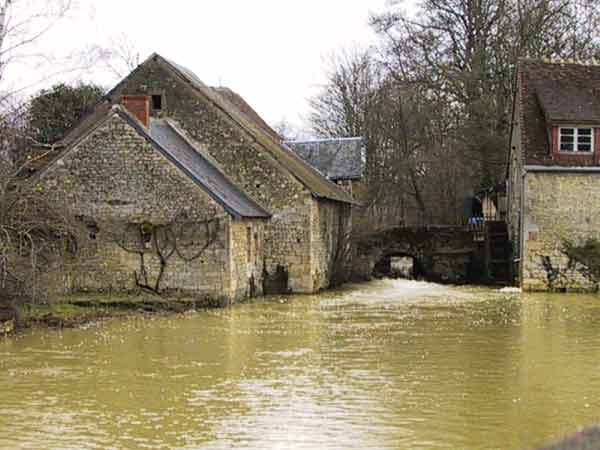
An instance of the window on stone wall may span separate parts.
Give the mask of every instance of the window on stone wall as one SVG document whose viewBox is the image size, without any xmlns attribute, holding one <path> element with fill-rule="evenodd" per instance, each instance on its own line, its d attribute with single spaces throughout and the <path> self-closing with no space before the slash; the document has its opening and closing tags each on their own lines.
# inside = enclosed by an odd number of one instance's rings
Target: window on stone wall
<svg viewBox="0 0 600 450">
<path fill-rule="evenodd" d="M 161 111 L 163 108 L 163 97 L 161 94 L 151 95 L 152 107 L 153 111 Z"/>
<path fill-rule="evenodd" d="M 594 147 L 594 137 L 593 128 L 579 127 L 559 127 L 559 148 L 561 152 L 592 152 Z"/>
</svg>

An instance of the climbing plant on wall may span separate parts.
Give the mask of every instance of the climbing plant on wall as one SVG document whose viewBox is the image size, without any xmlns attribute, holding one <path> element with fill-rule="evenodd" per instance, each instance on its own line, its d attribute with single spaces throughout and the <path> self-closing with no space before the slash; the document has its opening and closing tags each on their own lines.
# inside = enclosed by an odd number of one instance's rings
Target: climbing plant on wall
<svg viewBox="0 0 600 450">
<path fill-rule="evenodd" d="M 160 295 L 163 290 L 163 282 L 166 269 L 173 258 L 178 258 L 183 261 L 189 263 L 202 257 L 209 248 L 218 242 L 221 228 L 220 219 L 216 217 L 200 221 L 188 220 L 183 214 L 178 214 L 173 221 L 166 223 L 157 223 L 145 222 L 124 224 L 120 227 L 110 226 L 114 230 L 119 228 L 119 232 L 113 232 L 114 239 L 118 246 L 127 252 L 137 254 L 139 258 L 139 269 L 133 273 L 136 286 L 144 290 Z M 158 260 L 158 271 L 152 275 L 152 260 Z"/>
<path fill-rule="evenodd" d="M 569 267 L 572 269 L 576 267 L 583 275 L 596 285 L 597 290 L 600 284 L 600 240 L 594 238 L 590 238 L 582 244 L 577 244 L 567 241 L 563 242 L 563 252 L 569 259 Z"/>
</svg>

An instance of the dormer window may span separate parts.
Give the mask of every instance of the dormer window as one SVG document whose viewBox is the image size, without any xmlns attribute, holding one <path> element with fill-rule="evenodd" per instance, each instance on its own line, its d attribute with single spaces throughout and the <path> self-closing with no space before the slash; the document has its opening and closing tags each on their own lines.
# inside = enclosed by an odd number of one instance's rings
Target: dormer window
<svg viewBox="0 0 600 450">
<path fill-rule="evenodd" d="M 559 146 L 560 152 L 574 152 L 591 153 L 594 148 L 594 137 L 593 128 L 589 127 L 559 127 Z"/>
</svg>

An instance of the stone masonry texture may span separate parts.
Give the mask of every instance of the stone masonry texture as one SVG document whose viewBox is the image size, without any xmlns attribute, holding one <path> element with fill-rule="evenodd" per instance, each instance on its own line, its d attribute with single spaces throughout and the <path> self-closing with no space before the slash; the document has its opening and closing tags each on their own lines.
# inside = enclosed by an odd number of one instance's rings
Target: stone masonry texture
<svg viewBox="0 0 600 450">
<path fill-rule="evenodd" d="M 322 278 L 320 257 L 314 252 L 315 240 L 319 238 L 311 224 L 315 219 L 311 216 L 318 210 L 313 207 L 314 198 L 308 189 L 266 152 L 261 150 L 254 138 L 230 120 L 225 113 L 206 100 L 197 95 L 194 89 L 167 67 L 156 61 L 150 60 L 141 66 L 112 92 L 112 102 L 119 103 L 123 95 L 162 95 L 164 108 L 160 111 L 152 111 L 152 115 L 170 117 L 179 123 L 195 142 L 215 159 L 223 170 L 241 189 L 273 215 L 264 228 L 264 262 L 266 271 L 273 274 L 281 265 L 289 275 L 288 287 L 292 292 L 309 293 L 327 286 L 328 280 Z M 315 201 L 327 203 L 323 199 Z M 341 203 L 337 208 L 344 209 Z"/>
<path fill-rule="evenodd" d="M 197 259 L 191 262 L 178 258 L 170 260 L 163 279 L 164 289 L 188 292 L 228 302 L 262 294 L 272 276 L 285 273 L 285 292 L 311 293 L 329 286 L 332 267 L 338 247 L 351 227 L 350 204 L 316 197 L 292 172 L 261 147 L 260 143 L 222 109 L 200 94 L 176 70 L 151 57 L 110 92 L 110 103 L 123 105 L 146 124 L 145 115 L 173 120 L 194 144 L 244 193 L 272 215 L 270 219 L 243 219 L 232 216 L 206 192 L 188 178 L 149 143 L 129 124 L 115 114 L 105 121 L 92 117 L 84 121 L 85 134 L 74 133 L 69 149 L 43 171 L 37 181 L 40 187 L 59 202 L 69 205 L 70 211 L 87 223 L 93 223 L 90 240 L 56 280 L 69 291 L 130 290 L 135 289 L 134 274 L 140 271 L 139 255 L 125 250 L 114 241 L 120 229 L 116 224 L 167 224 L 183 212 L 191 222 L 219 218 L 218 239 Z M 159 258 L 149 253 L 144 262 L 151 282 L 159 270 Z M 148 98 L 161 95 L 161 109 L 149 108 Z M 102 103 L 97 110 L 99 114 L 110 114 L 110 108 Z"/>
<path fill-rule="evenodd" d="M 556 289 L 572 291 L 582 291 L 594 289 L 593 285 L 581 272 L 577 267 L 569 269 L 568 258 L 562 251 L 565 240 L 581 245 L 589 238 L 600 238 L 600 173 L 529 173 L 525 177 L 525 192 L 523 242 L 522 284 L 525 290 L 543 290 Z M 549 264 L 560 273 L 556 280 L 549 279 Z M 542 262 L 546 259 L 546 265 Z"/>
<path fill-rule="evenodd" d="M 122 224 L 166 224 L 182 213 L 191 223 L 218 218 L 219 224 L 218 238 L 198 259 L 188 262 L 175 256 L 169 260 L 163 283 L 165 289 L 192 293 L 216 299 L 233 300 L 260 293 L 260 289 L 251 288 L 251 284 L 260 287 L 262 274 L 262 232 L 263 222 L 259 220 L 235 220 L 224 212 L 223 208 L 158 152 L 129 125 L 115 115 L 51 165 L 38 180 L 39 186 L 57 201 L 68 205 L 72 214 L 95 223 L 89 240 L 61 278 L 67 291 L 129 291 L 135 288 L 133 272 L 140 272 L 139 255 L 126 251 L 115 242 L 123 237 L 116 234 L 124 232 Z M 147 272 L 152 283 L 159 269 L 158 259 L 150 252 L 146 259 Z M 239 250 L 240 246 L 249 246 L 245 239 L 247 228 L 252 230 L 254 250 L 251 261 L 247 260 L 248 252 Z"/>
</svg>

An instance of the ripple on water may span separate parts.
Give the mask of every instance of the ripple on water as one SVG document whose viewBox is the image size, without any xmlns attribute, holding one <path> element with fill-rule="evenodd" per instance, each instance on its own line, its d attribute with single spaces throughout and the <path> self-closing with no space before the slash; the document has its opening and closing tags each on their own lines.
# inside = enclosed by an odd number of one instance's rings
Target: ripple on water
<svg viewBox="0 0 600 450">
<path fill-rule="evenodd" d="M 43 448 L 286 449 L 443 449 L 526 449 L 596 420 L 600 413 L 600 302 L 596 296 L 520 295 L 470 287 L 450 287 L 412 281 L 382 280 L 317 295 L 267 299 L 227 309 L 178 316 L 138 318 L 111 321 L 86 329 L 28 333 L 15 340 L 0 341 L 0 448 Z"/>
</svg>

